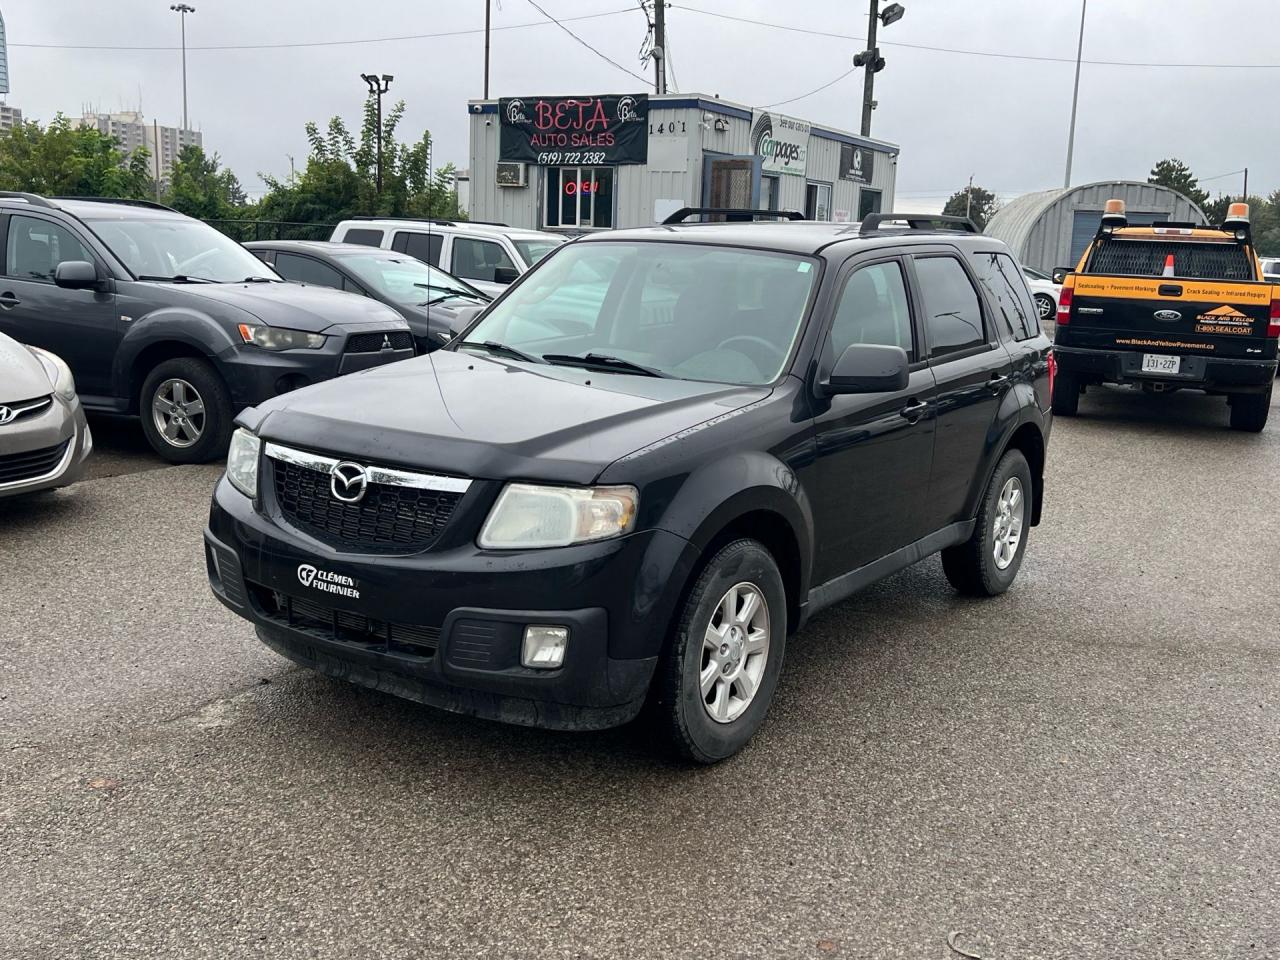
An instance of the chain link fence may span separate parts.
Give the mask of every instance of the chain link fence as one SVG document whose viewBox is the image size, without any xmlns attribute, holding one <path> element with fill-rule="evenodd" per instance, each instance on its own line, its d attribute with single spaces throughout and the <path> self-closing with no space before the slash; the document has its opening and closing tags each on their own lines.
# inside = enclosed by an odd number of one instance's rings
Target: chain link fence
<svg viewBox="0 0 1280 960">
<path fill-rule="evenodd" d="M 205 222 L 236 240 L 240 242 L 259 240 L 328 240 L 336 224 L 247 219 L 210 219 Z"/>
</svg>

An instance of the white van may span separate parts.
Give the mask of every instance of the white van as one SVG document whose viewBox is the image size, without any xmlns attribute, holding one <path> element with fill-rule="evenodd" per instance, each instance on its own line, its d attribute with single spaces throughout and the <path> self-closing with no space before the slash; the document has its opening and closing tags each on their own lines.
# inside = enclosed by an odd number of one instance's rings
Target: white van
<svg viewBox="0 0 1280 960">
<path fill-rule="evenodd" d="M 503 224 L 468 221 L 426 220 L 387 218 L 358 218 L 339 222 L 330 237 L 330 241 L 360 244 L 398 251 L 438 267 L 495 297 L 535 263 L 565 240 L 563 236 L 537 231 L 512 228 Z"/>
</svg>

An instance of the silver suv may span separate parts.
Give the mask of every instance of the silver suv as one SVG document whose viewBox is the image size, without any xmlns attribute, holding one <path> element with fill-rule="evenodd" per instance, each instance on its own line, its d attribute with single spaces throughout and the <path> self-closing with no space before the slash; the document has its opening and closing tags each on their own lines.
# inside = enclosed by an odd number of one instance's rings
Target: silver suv
<svg viewBox="0 0 1280 960">
<path fill-rule="evenodd" d="M 367 245 L 404 253 L 458 276 L 491 296 L 499 295 L 513 281 L 566 239 L 555 234 L 510 227 L 504 224 L 445 220 L 420 220 L 389 218 L 358 218 L 339 222 L 330 237 L 332 241 Z"/>
</svg>

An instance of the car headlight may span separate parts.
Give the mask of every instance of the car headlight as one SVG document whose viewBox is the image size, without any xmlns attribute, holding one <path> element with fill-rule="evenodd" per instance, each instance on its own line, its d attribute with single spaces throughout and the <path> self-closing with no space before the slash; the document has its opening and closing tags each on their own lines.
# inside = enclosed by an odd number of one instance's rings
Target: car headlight
<svg viewBox="0 0 1280 960">
<path fill-rule="evenodd" d="M 318 349 L 324 345 L 326 339 L 325 335 L 284 328 L 258 325 L 239 324 L 238 329 L 245 343 L 251 343 L 264 349 L 275 351 L 304 348 L 309 349 Z"/>
<path fill-rule="evenodd" d="M 638 498 L 636 488 L 629 486 L 575 488 L 511 483 L 504 488 L 485 523 L 478 540 L 480 547 L 497 549 L 555 547 L 606 539 L 630 532 L 635 527 Z"/>
<path fill-rule="evenodd" d="M 230 443 L 227 462 L 226 475 L 231 484 L 251 499 L 256 498 L 258 482 L 258 469 L 261 441 L 256 435 L 244 428 L 239 428 L 234 431 Z"/>
<path fill-rule="evenodd" d="M 67 364 L 57 355 L 35 347 L 29 347 L 30 350 L 42 364 L 55 393 L 58 397 L 67 402 L 74 401 L 76 394 L 75 382 L 71 371 Z"/>
</svg>

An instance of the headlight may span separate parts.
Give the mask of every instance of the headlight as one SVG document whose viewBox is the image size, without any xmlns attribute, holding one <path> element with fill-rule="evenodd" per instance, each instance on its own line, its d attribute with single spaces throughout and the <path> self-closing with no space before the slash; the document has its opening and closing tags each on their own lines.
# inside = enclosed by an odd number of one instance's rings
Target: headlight
<svg viewBox="0 0 1280 960">
<path fill-rule="evenodd" d="M 635 526 L 638 497 L 636 489 L 629 486 L 578 488 L 533 485 L 513 483 L 504 488 L 483 527 L 477 543 L 484 548 L 530 548 L 562 546 L 611 538 L 630 532 Z"/>
<path fill-rule="evenodd" d="M 275 351 L 303 348 L 308 349 L 317 349 L 323 346 L 326 339 L 325 335 L 306 332 L 284 328 L 245 324 L 239 324 L 238 329 L 245 343 L 252 343 L 264 349 Z"/>
<path fill-rule="evenodd" d="M 74 379 L 70 369 L 64 361 L 56 355 L 35 347 L 28 347 L 41 363 L 44 368 L 56 395 L 67 403 L 75 399 L 76 392 Z"/>
<path fill-rule="evenodd" d="M 256 498 L 257 491 L 258 467 L 261 441 L 255 434 L 243 428 L 238 428 L 234 432 L 230 442 L 226 472 L 229 482 L 249 498 Z"/>
</svg>

